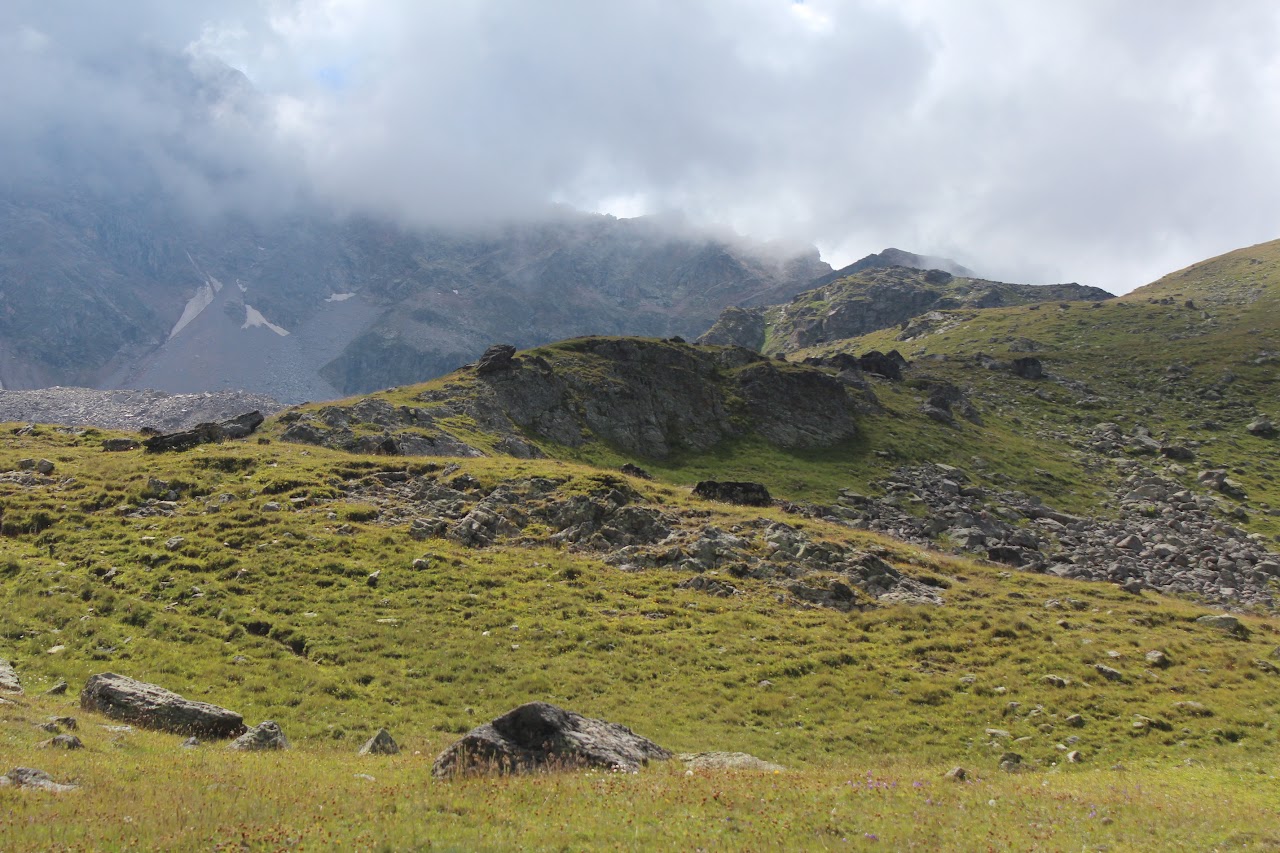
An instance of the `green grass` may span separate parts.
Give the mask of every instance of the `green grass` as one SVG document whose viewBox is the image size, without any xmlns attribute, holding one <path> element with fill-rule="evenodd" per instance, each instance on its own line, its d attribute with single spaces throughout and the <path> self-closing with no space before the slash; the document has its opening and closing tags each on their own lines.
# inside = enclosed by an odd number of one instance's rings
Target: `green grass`
<svg viewBox="0 0 1280 853">
<path fill-rule="evenodd" d="M 0 790 L 0 832 L 8 850 L 113 849 L 425 849 L 458 850 L 648 848 L 756 850 L 765 849 L 1090 849 L 1131 850 L 1274 849 L 1280 842 L 1274 763 L 1214 755 L 1212 765 L 1170 763 L 1056 773 L 982 774 L 960 785 L 940 778 L 945 766 L 855 757 L 843 764 L 780 774 L 686 773 L 678 766 L 654 766 L 638 774 L 579 773 L 512 779 L 431 780 L 421 742 L 394 758 L 361 758 L 333 748 L 271 755 L 232 755 L 214 748 L 179 750 L 163 736 L 137 732 L 97 749 L 70 754 L 20 753 L 19 760 L 38 760 L 62 778 L 75 778 L 85 786 L 78 792 L 55 797 Z"/>
<path fill-rule="evenodd" d="M 670 570 L 624 573 L 583 555 L 538 544 L 466 549 L 444 540 L 414 541 L 381 503 L 343 493 L 377 471 L 398 469 L 431 476 L 447 461 L 367 458 L 284 444 L 208 446 L 178 455 L 108 454 L 95 449 L 103 434 L 69 435 L 41 427 L 32 435 L 0 438 L 0 472 L 26 457 L 50 457 L 58 475 L 31 488 L 1 481 L 0 585 L 5 605 L 0 656 L 15 661 L 31 695 L 65 677 L 73 696 L 0 707 L 0 749 L 9 764 L 30 764 L 85 783 L 83 791 L 57 798 L 0 790 L 6 848 L 208 846 L 245 837 L 252 849 L 307 845 L 480 848 L 612 845 L 827 846 L 871 832 L 893 845 L 926 844 L 933 833 L 949 834 L 959 846 L 1135 844 L 1143 837 L 1223 842 L 1232 815 L 1266 802 L 1263 792 L 1243 782 L 1272 772 L 1280 678 L 1259 667 L 1280 641 L 1276 620 L 1249 616 L 1250 639 L 1236 640 L 1193 622 L 1205 611 L 1192 605 L 951 559 L 817 521 L 698 502 L 671 484 L 630 481 L 644 502 L 679 512 L 706 512 L 706 522 L 728 530 L 762 515 L 801 524 L 812 535 L 877 550 L 905 571 L 944 587 L 945 607 L 897 606 L 851 614 L 786 607 L 765 582 L 734 578 L 743 595 L 725 600 L 675 588 L 684 575 Z M 635 778 L 577 774 L 551 779 L 434 783 L 427 780 L 430 759 L 460 732 L 533 698 L 621 722 L 677 751 L 742 750 L 794 768 L 787 779 L 727 776 L 686 778 L 679 769 L 654 768 Z M 63 754 L 36 750 L 35 720 L 73 710 L 75 692 L 89 674 L 113 670 L 241 711 L 250 723 L 275 718 L 296 745 L 287 757 L 179 751 L 176 735 L 107 733 L 94 715 L 79 714 L 87 751 Z M 599 471 L 564 461 L 460 460 L 461 470 L 487 485 L 534 475 L 560 480 L 565 495 L 600 488 Z M 144 502 L 152 477 L 181 492 L 176 514 L 128 519 L 120 507 Z M 411 752 L 381 764 L 355 760 L 357 745 L 385 725 Z M 1213 800 L 1174 814 L 1150 811 L 1165 796 L 1180 800 L 1213 785 Z M 995 769 L 1009 747 L 1024 755 L 1031 773 L 1010 779 Z M 939 774 L 961 763 L 985 780 L 970 786 L 943 785 Z M 854 793 L 845 783 L 868 772 L 899 787 Z M 1067 766 L 1058 745 L 1075 735 L 1086 762 Z M 1174 667 L 1146 674 L 1145 651 L 1165 650 Z M 1181 699 L 1203 702 L 1213 716 L 1185 717 L 1174 708 Z M 1108 683 L 1091 667 L 1115 665 L 1127 680 Z M 1116 817 L 1109 827 L 1087 818 L 1088 804 Z M 1157 728 L 1134 730 L 1135 713 L 1160 721 Z M 985 728 L 1006 729 L 1017 744 L 985 735 Z M 1043 683 L 1050 672 L 1071 680 L 1065 689 Z M 1074 712 L 1087 719 L 1081 730 L 1063 723 Z M 1119 761 L 1138 776 L 1108 770 Z"/>
</svg>

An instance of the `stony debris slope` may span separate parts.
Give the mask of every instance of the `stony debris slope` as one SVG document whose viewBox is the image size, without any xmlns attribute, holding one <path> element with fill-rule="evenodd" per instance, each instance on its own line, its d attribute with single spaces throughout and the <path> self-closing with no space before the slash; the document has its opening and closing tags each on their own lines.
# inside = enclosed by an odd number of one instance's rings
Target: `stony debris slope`
<svg viewBox="0 0 1280 853">
<path fill-rule="evenodd" d="M 255 409 L 269 416 L 284 408 L 282 403 L 266 395 L 237 391 L 191 394 L 172 394 L 151 390 L 122 390 L 104 391 L 86 388 L 55 387 L 33 390 L 0 390 L 0 422 L 41 423 L 135 431 L 147 428 L 163 431 L 188 429 L 199 423 L 221 421 Z"/>
<path fill-rule="evenodd" d="M 679 586 L 723 597 L 738 595 L 735 578 L 763 580 L 775 588 L 778 601 L 801 607 L 824 606 L 846 611 L 897 602 L 940 604 L 941 590 L 907 575 L 887 561 L 888 551 L 860 548 L 807 533 L 794 524 L 763 517 L 723 525 L 715 523 L 709 511 L 665 506 L 637 490 L 626 477 L 601 473 L 585 484 L 574 479 L 538 477 L 512 480 L 490 488 L 451 465 L 437 472 L 412 475 L 395 471 L 361 479 L 350 486 L 345 497 L 379 507 L 378 524 L 407 529 L 413 539 L 475 549 L 513 545 L 550 545 L 599 559 L 628 573 L 660 568 L 685 575 Z"/>
</svg>

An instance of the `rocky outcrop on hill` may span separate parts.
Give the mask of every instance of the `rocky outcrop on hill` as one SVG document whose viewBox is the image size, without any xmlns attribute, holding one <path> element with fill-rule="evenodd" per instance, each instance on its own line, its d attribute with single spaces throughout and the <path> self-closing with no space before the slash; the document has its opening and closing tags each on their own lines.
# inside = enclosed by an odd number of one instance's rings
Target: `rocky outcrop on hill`
<svg viewBox="0 0 1280 853">
<path fill-rule="evenodd" d="M 814 286 L 818 287 L 869 270 L 897 267 L 926 271 L 937 270 L 958 277 L 977 278 L 977 273 L 950 259 L 936 256 L 921 255 L 891 247 L 879 253 L 870 254 L 847 266 L 829 273 L 815 280 Z"/>
<path fill-rule="evenodd" d="M 190 429 L 201 423 L 222 421 L 248 411 L 257 410 L 269 416 L 284 408 L 283 404 L 268 396 L 238 391 L 192 394 L 169 394 L 153 390 L 139 391 L 127 390 L 105 391 L 86 388 L 53 387 L 33 390 L 0 390 L 0 422 L 42 423 L 133 431 L 147 429 L 170 431 Z"/>
<path fill-rule="evenodd" d="M 479 773 L 509 774 L 594 767 L 633 773 L 650 761 L 671 759 L 670 751 L 618 724 L 590 718 L 541 701 L 520 706 L 488 723 L 473 729 L 438 756 L 431 770 L 436 778 Z"/>
<path fill-rule="evenodd" d="M 970 277 L 960 277 L 938 269 L 922 270 L 901 267 L 867 268 L 846 276 L 820 278 L 821 285 L 798 295 L 786 304 L 757 308 L 736 307 L 724 310 L 714 325 L 698 339 L 698 343 L 741 346 L 768 354 L 783 353 L 908 324 L 912 319 L 927 313 L 956 309 L 979 309 L 1050 301 L 1105 300 L 1113 296 L 1097 288 L 1071 284 L 1035 286 L 988 281 Z"/>
<path fill-rule="evenodd" d="M 861 376 L 836 375 L 815 368 L 773 362 L 742 348 L 714 348 L 640 338 L 579 338 L 518 356 L 505 349 L 493 348 L 483 362 L 459 374 L 456 381 L 420 394 L 421 406 L 395 406 L 373 397 L 353 405 L 287 412 L 285 440 L 366 452 L 412 455 L 478 455 L 481 449 L 452 435 L 448 424 L 464 418 L 495 440 L 493 451 L 527 457 L 541 455 L 534 442 L 542 440 L 573 448 L 597 440 L 630 455 L 662 460 L 678 452 L 702 452 L 725 440 L 754 433 L 780 448 L 828 447 L 857 435 L 857 415 L 875 402 Z"/>
<path fill-rule="evenodd" d="M 80 703 L 83 710 L 97 712 L 121 721 L 167 732 L 217 738 L 235 737 L 245 730 L 241 714 L 207 703 L 192 701 L 163 688 L 113 673 L 102 673 L 89 678 L 81 692 Z"/>
<path fill-rule="evenodd" d="M 887 602 L 942 603 L 938 590 L 908 576 L 875 553 L 815 537 L 791 525 L 762 518 L 724 528 L 708 522 L 705 512 L 674 509 L 648 502 L 622 477 L 599 474 L 589 495 L 571 487 L 561 492 L 564 481 L 539 478 L 510 481 L 490 489 L 446 466 L 438 474 L 368 478 L 349 485 L 347 496 L 379 507 L 378 524 L 405 529 L 411 538 L 426 542 L 439 538 L 474 549 L 500 545 L 549 545 L 596 558 L 627 572 L 661 569 L 681 572 L 680 586 L 718 596 L 735 595 L 734 578 L 754 578 L 775 587 L 779 600 L 796 607 L 828 607 L 845 611 L 865 609 Z"/>
<path fill-rule="evenodd" d="M 76 184 L 59 169 L 50 185 L 0 187 L 0 281 L 6 282 L 0 314 L 0 388 L 36 388 L 53 385 L 150 388 L 180 392 L 245 387 L 295 404 L 432 379 L 476 358 L 492 340 L 510 340 L 523 348 L 584 333 L 696 336 L 729 304 L 788 298 L 831 269 L 812 247 L 762 244 L 655 217 L 628 219 L 561 211 L 491 227 L 417 229 L 303 206 L 284 217 L 194 216 L 168 196 L 134 188 L 116 193 Z M 87 174 L 114 174 L 117 169 L 93 167 Z"/>
<path fill-rule="evenodd" d="M 152 453 L 188 450 L 199 445 L 243 438 L 253 433 L 265 420 L 260 411 L 254 411 L 217 423 L 202 423 L 189 430 L 152 436 L 143 442 L 146 451 Z"/>
<path fill-rule="evenodd" d="M 1194 491 L 1131 460 L 1122 460 L 1120 467 L 1125 476 L 1115 496 L 1119 511 L 1114 517 L 1081 517 L 1059 512 L 1026 494 L 972 485 L 965 473 L 946 464 L 900 469 L 879 484 L 885 494 L 876 498 L 845 491 L 835 505 L 818 512 L 853 525 L 919 544 L 950 547 L 1018 568 L 1075 579 L 1113 582 L 1133 588 L 1188 595 L 1231 607 L 1274 607 L 1273 585 L 1280 576 L 1280 555 L 1267 548 L 1262 537 L 1231 525 L 1218 498 L 1208 491 Z"/>
</svg>

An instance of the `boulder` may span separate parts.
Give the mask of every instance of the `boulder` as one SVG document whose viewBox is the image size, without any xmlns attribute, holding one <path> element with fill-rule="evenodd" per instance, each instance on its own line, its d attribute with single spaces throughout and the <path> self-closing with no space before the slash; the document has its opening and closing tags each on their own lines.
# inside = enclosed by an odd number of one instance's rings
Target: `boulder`
<svg viewBox="0 0 1280 853">
<path fill-rule="evenodd" d="M 248 730 L 227 745 L 227 749 L 241 751 L 260 751 L 288 749 L 290 745 L 280 726 L 275 721 L 267 720 Z"/>
<path fill-rule="evenodd" d="M 772 497 L 764 485 L 752 482 L 706 480 L 698 482 L 693 490 L 693 495 L 699 498 L 740 505 L 762 507 L 771 505 Z"/>
<path fill-rule="evenodd" d="M 902 369 L 906 363 L 904 358 L 895 350 L 888 354 L 873 350 L 859 357 L 859 366 L 864 372 L 881 376 L 892 381 L 902 381 Z"/>
<path fill-rule="evenodd" d="M 544 702 L 533 702 L 520 706 L 488 723 L 472 730 L 441 753 L 433 764 L 432 773 L 438 778 L 471 773 L 522 773 L 585 767 L 597 767 L 635 772 L 650 760 L 665 760 L 673 757 L 671 752 L 621 725 L 586 717 Z"/>
<path fill-rule="evenodd" d="M 104 451 L 109 452 L 118 452 L 131 451 L 137 449 L 140 445 L 136 440 L 129 438 L 111 438 L 103 440 L 102 446 Z"/>
<path fill-rule="evenodd" d="M 1246 428 L 1249 433 L 1257 436 L 1269 438 L 1276 436 L 1277 432 L 1276 426 L 1270 419 L 1264 418 L 1260 418 L 1248 424 Z"/>
<path fill-rule="evenodd" d="M 56 783 L 49 774 L 38 769 L 23 767 L 15 767 L 6 774 L 0 777 L 0 787 L 11 786 L 23 788 L 42 790 L 58 793 L 74 790 L 77 786 L 73 784 Z"/>
<path fill-rule="evenodd" d="M 676 757 L 690 770 L 696 771 L 709 770 L 728 770 L 770 772 L 779 772 L 786 770 L 784 766 L 763 760 L 749 754 L 740 752 L 701 752 L 680 754 Z"/>
<path fill-rule="evenodd" d="M 84 748 L 83 742 L 76 735 L 62 734 L 58 734 L 53 737 L 37 744 L 37 748 L 59 748 L 69 750 L 76 750 Z"/>
<path fill-rule="evenodd" d="M 653 479 L 652 475 L 646 470 L 632 463 L 626 463 L 621 466 L 620 470 L 623 474 L 641 479 L 649 480 Z"/>
<path fill-rule="evenodd" d="M 476 365 L 476 372 L 480 375 L 487 375 L 511 369 L 516 351 L 514 346 L 506 344 L 497 344 L 487 348 L 481 356 Z"/>
<path fill-rule="evenodd" d="M 1249 633 L 1247 628 L 1237 617 L 1225 614 L 1212 614 L 1199 617 L 1196 621 L 1200 624 L 1240 637 L 1247 637 Z"/>
<path fill-rule="evenodd" d="M 1112 681 L 1124 681 L 1124 676 L 1120 671 L 1100 663 L 1094 665 L 1094 669 L 1107 680 Z"/>
<path fill-rule="evenodd" d="M 168 732 L 212 738 L 233 737 L 245 731 L 241 714 L 210 704 L 192 701 L 158 686 L 108 672 L 89 677 L 81 693 L 80 703 L 83 710 L 98 712 L 110 717 L 144 727 Z"/>
<path fill-rule="evenodd" d="M 1011 363 L 1011 370 L 1017 376 L 1024 379 L 1033 380 L 1037 380 L 1044 377 L 1043 367 L 1039 359 L 1030 356 L 1014 359 Z"/>
<path fill-rule="evenodd" d="M 9 661 L 4 659 L 0 659 L 0 693 L 22 694 L 23 690 L 15 669 Z"/>
<path fill-rule="evenodd" d="M 399 753 L 400 747 L 384 727 L 368 740 L 359 750 L 358 755 L 391 755 Z"/>
</svg>

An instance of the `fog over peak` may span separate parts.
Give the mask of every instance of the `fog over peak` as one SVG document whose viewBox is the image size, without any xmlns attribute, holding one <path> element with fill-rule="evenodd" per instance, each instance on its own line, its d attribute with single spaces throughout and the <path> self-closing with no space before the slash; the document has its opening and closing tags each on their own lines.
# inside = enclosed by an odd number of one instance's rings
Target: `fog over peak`
<svg viewBox="0 0 1280 853">
<path fill-rule="evenodd" d="M 345 0 L 78 3 L 67 0 L 10 0 L 0 11 L 0 179 L 11 185 L 39 176 L 75 181 L 104 194 L 165 191 L 205 216 L 233 210 L 265 217 L 317 202 L 414 226 L 472 223 L 541 215 L 554 203 L 624 215 L 678 210 L 694 223 L 716 224 L 755 237 L 817 243 L 835 267 L 890 245 L 954 259 L 998 279 L 1040 281 L 1075 280 L 1121 292 L 1211 254 L 1280 235 L 1280 7 L 1266 0 L 1210 5 L 1181 0 L 1031 4 L 1009 0 L 903 0 L 600 3 L 560 0 L 526 4 Z"/>
</svg>

